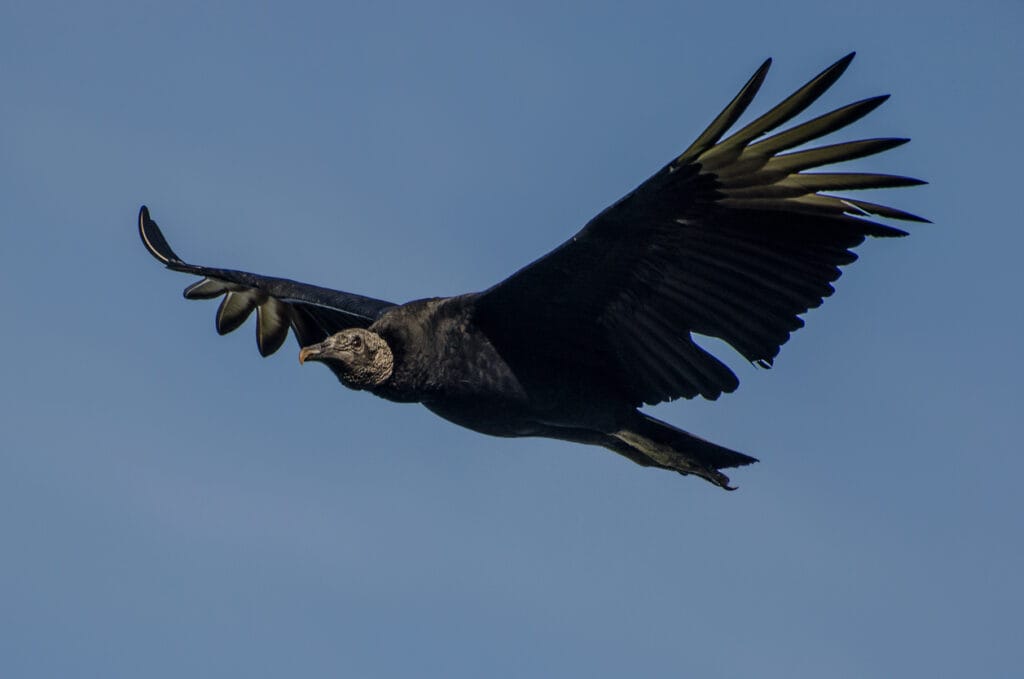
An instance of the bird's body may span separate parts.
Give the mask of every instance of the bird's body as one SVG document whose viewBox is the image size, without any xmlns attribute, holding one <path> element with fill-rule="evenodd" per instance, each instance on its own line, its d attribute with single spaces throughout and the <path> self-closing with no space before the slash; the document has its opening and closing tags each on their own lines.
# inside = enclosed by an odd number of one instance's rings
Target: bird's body
<svg viewBox="0 0 1024 679">
<path fill-rule="evenodd" d="M 596 371 L 578 371 L 580 379 L 551 381 L 546 376 L 566 367 L 541 360 L 519 360 L 514 356 L 503 356 L 486 332 L 477 325 L 474 316 L 478 294 L 416 301 L 390 309 L 367 329 L 384 338 L 396 356 L 393 376 L 385 384 L 368 389 L 380 397 L 403 402 L 421 402 L 433 411 L 458 424 L 483 433 L 502 436 L 532 435 L 534 426 L 544 423 L 554 426 L 579 426 L 589 420 L 594 425 L 605 421 L 611 426 L 615 409 L 607 406 L 612 391 Z"/>
<path fill-rule="evenodd" d="M 838 78 L 851 59 L 849 54 L 753 123 L 720 141 L 752 99 L 767 70 L 768 61 L 695 143 L 650 179 L 600 214 L 565 244 L 486 291 L 445 298 L 428 298 L 400 305 L 287 280 L 187 264 L 172 251 L 144 206 L 140 214 L 140 233 L 149 251 L 169 268 L 205 277 L 184 292 L 189 299 L 225 296 L 217 315 L 218 332 L 230 332 L 257 310 L 257 343 L 263 356 L 278 350 L 291 328 L 302 348 L 299 359 L 324 362 L 346 386 L 399 402 L 417 402 L 458 425 L 497 437 L 540 436 L 606 447 L 638 463 L 696 475 L 728 489 L 728 479 L 718 470 L 755 462 L 753 458 L 703 440 L 640 412 L 638 406 L 684 397 L 715 398 L 739 385 L 732 371 L 693 341 L 694 332 L 724 339 L 749 361 L 768 366 L 791 332 L 803 325 L 799 315 L 830 294 L 840 266 L 856 259 L 850 250 L 868 236 L 900 236 L 905 232 L 864 218 L 869 215 L 925 221 L 892 208 L 824 194 L 819 191 L 906 186 L 921 182 L 892 175 L 805 173 L 800 170 L 877 153 L 905 142 L 901 139 L 872 139 L 788 153 L 782 152 L 843 127 L 874 109 L 884 96 L 858 102 L 757 141 L 805 109 Z"/>
</svg>

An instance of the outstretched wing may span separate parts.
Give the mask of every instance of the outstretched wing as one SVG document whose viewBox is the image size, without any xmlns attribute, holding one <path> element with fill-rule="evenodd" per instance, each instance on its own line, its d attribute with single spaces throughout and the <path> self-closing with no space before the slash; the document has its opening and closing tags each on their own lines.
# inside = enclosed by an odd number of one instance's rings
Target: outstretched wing
<svg viewBox="0 0 1024 679">
<path fill-rule="evenodd" d="M 838 79 L 855 55 L 850 54 L 831 66 L 777 106 L 722 141 L 722 137 L 746 109 L 762 83 L 772 61 L 766 60 L 733 100 L 688 149 L 629 194 L 598 215 L 566 243 L 480 295 L 476 320 L 503 352 L 522 355 L 523 346 L 557 360 L 567 370 L 600 371 L 638 405 L 700 395 L 712 399 L 739 386 L 733 371 L 694 343 L 691 332 L 721 338 L 750 361 L 768 366 L 792 332 L 804 324 L 799 316 L 831 294 L 841 267 L 857 259 L 851 250 L 867 237 L 906 236 L 904 231 L 873 221 L 870 216 L 924 222 L 928 220 L 892 208 L 821 192 L 917 185 L 919 180 L 882 174 L 810 173 L 805 170 L 874 154 L 905 143 L 906 139 L 869 139 L 783 153 L 848 125 L 876 108 L 887 96 L 856 102 L 760 140 L 807 108 Z"/>
<path fill-rule="evenodd" d="M 382 311 L 395 305 L 389 302 L 283 279 L 263 276 L 246 272 L 205 267 L 185 263 L 172 250 L 155 222 L 150 217 L 147 207 L 143 206 L 139 214 L 139 233 L 144 245 L 153 256 L 172 270 L 203 276 L 201 280 L 187 287 L 184 292 L 186 299 L 209 299 L 224 296 L 216 315 L 216 330 L 222 335 L 237 329 L 255 309 L 257 314 L 256 337 L 260 355 L 267 356 L 277 351 L 287 338 L 289 326 L 294 332 L 301 347 L 314 344 L 345 328 L 366 327 L 373 323 Z"/>
</svg>

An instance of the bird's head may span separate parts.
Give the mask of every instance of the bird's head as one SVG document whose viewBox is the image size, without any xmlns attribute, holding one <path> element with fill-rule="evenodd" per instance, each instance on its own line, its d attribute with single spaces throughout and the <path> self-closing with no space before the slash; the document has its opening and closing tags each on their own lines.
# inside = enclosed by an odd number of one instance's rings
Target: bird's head
<svg viewBox="0 0 1024 679">
<path fill-rule="evenodd" d="M 324 363 L 336 374 L 344 385 L 354 389 L 365 389 L 381 385 L 391 376 L 394 366 L 394 356 L 388 344 L 380 335 L 362 328 L 350 328 L 330 336 L 320 343 L 301 348 L 299 362 L 316 361 Z"/>
</svg>

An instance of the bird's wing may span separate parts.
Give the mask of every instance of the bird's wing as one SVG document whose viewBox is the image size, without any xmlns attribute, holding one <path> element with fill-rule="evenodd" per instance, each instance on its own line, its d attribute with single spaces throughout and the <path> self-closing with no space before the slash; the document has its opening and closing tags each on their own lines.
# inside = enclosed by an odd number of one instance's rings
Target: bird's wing
<svg viewBox="0 0 1024 679">
<path fill-rule="evenodd" d="M 851 54 L 832 65 L 777 106 L 723 140 L 723 135 L 741 116 L 762 83 L 772 61 L 765 62 L 730 103 L 688 149 L 629 194 L 602 212 L 566 243 L 479 295 L 476 320 L 503 352 L 529 359 L 529 352 L 544 354 L 569 370 L 600 370 L 638 405 L 700 395 L 712 399 L 739 386 L 732 370 L 694 343 L 692 333 L 722 338 L 749 361 L 768 366 L 790 334 L 804 324 L 799 316 L 831 294 L 841 267 L 857 259 L 851 250 L 869 236 L 904 236 L 904 231 L 872 221 L 871 216 L 922 222 L 928 221 L 900 210 L 823 192 L 917 185 L 923 181 L 883 174 L 813 173 L 805 170 L 878 153 L 905 143 L 907 139 L 867 139 L 783 153 L 848 125 L 877 107 L 887 96 L 858 101 L 781 132 L 773 132 L 809 106 L 838 79 L 855 55 Z"/>
<path fill-rule="evenodd" d="M 258 349 L 261 355 L 267 356 L 277 351 L 287 338 L 289 326 L 293 331 L 300 345 L 305 346 L 316 343 L 345 328 L 367 327 L 377 319 L 382 311 L 395 305 L 389 302 L 283 279 L 263 276 L 246 272 L 192 265 L 181 260 L 170 247 L 144 205 L 139 212 L 139 233 L 147 251 L 170 269 L 204 277 L 184 290 L 184 296 L 189 299 L 209 299 L 224 296 L 216 315 L 216 330 L 222 335 L 235 330 L 256 310 L 257 314 L 256 335 Z"/>
</svg>

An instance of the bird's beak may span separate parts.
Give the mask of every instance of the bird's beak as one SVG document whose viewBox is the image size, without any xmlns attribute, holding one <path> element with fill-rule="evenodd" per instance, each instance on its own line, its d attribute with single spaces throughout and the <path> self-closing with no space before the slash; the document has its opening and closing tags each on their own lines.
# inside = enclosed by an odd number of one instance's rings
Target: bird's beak
<svg viewBox="0 0 1024 679">
<path fill-rule="evenodd" d="M 322 348 L 321 344 L 317 344 L 301 348 L 299 355 L 299 363 L 302 364 L 308 360 L 316 360 L 322 352 Z"/>
</svg>

